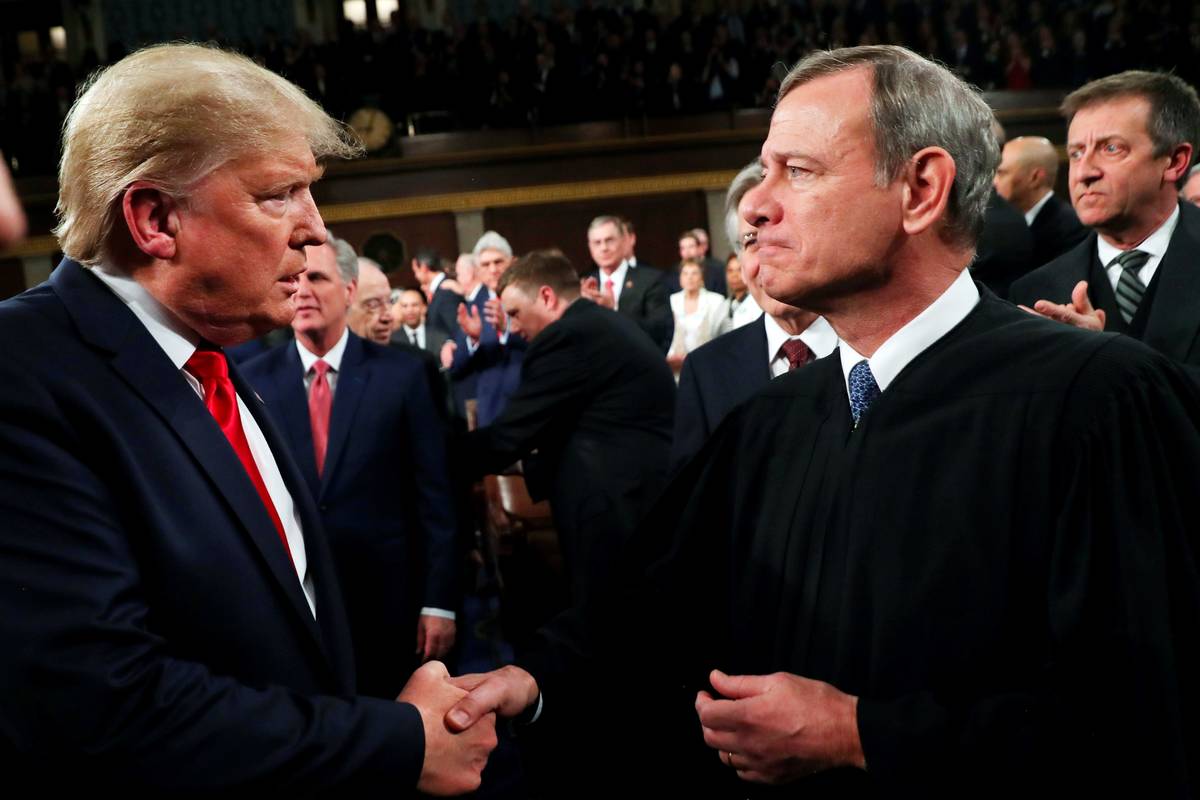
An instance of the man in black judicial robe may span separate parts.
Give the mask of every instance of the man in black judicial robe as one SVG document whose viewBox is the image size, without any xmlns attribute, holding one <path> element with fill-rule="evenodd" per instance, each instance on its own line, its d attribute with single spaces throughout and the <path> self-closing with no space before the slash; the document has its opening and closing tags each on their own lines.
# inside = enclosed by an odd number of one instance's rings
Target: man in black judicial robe
<svg viewBox="0 0 1200 800">
<path fill-rule="evenodd" d="M 682 796 L 739 797 L 756 794 L 803 797 L 1195 796 L 1200 758 L 1200 591 L 1194 522 L 1200 513 L 1200 393 L 1178 366 L 1130 338 L 1057 327 L 1000 301 L 965 276 L 998 157 L 986 104 L 947 71 L 899 47 L 863 47 L 811 54 L 785 78 L 763 151 L 764 179 L 742 202 L 756 230 L 762 286 L 772 297 L 822 313 L 842 338 L 838 353 L 781 378 L 734 412 L 672 484 L 638 531 L 623 579 L 606 599 L 548 627 L 546 649 L 517 666 L 458 680 L 472 694 L 446 716 L 458 728 L 485 711 L 542 713 L 529 730 L 553 720 L 556 698 L 584 663 L 608 664 L 611 683 L 596 689 L 621 698 L 644 725 L 630 725 L 629 740 L 613 742 L 614 769 L 634 751 L 652 764 L 637 774 Z M 635 749 L 648 726 L 654 749 Z M 890 165 L 888 183 L 879 186 L 877 165 Z"/>
</svg>

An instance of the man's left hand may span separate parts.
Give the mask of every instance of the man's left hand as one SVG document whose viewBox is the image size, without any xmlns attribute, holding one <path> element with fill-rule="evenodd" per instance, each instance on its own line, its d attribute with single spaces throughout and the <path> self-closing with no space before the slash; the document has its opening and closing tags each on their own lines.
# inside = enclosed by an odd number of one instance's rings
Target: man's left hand
<svg viewBox="0 0 1200 800">
<path fill-rule="evenodd" d="M 785 673 L 762 676 L 729 676 L 715 670 L 709 675 L 713 688 L 726 699 L 715 699 L 706 691 L 698 692 L 696 704 L 705 742 L 716 751 L 721 761 L 737 771 L 739 778 L 760 783 L 780 784 L 833 767 L 850 766 L 866 768 L 857 726 L 857 697 L 846 694 L 829 684 Z"/>
<path fill-rule="evenodd" d="M 441 659 L 447 654 L 455 642 L 456 630 L 456 624 L 454 620 L 434 615 L 421 615 L 418 620 L 417 643 L 416 653 L 420 655 L 423 662 L 433 659 Z"/>
</svg>

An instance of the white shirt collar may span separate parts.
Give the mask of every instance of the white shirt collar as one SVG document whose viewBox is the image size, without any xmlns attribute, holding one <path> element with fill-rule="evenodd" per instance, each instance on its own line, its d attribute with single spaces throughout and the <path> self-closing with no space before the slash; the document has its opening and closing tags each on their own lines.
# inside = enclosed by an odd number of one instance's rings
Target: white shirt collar
<svg viewBox="0 0 1200 800">
<path fill-rule="evenodd" d="M 340 371 L 340 365 L 348 339 L 349 331 L 348 327 L 343 330 L 342 335 L 332 348 L 323 356 L 317 356 L 307 349 L 298 336 L 295 340 L 295 345 L 297 349 L 302 363 L 304 374 L 308 373 L 317 360 L 324 360 L 334 372 Z"/>
<path fill-rule="evenodd" d="M 617 290 L 618 294 L 623 286 L 626 274 L 629 268 L 629 264 L 626 260 L 622 260 L 611 276 L 612 281 Z M 605 281 L 610 278 L 602 269 L 598 271 L 599 289 L 603 291 Z"/>
<path fill-rule="evenodd" d="M 481 282 L 477 284 L 465 298 L 465 301 L 469 304 L 474 302 L 479 293 L 486 286 Z"/>
<path fill-rule="evenodd" d="M 1141 242 L 1129 249 L 1136 249 L 1148 254 L 1155 263 L 1162 258 L 1166 251 L 1178 222 L 1180 212 L 1178 203 L 1167 220 Z M 1125 251 L 1118 248 L 1106 241 L 1102 236 L 1097 236 L 1098 254 L 1101 264 L 1107 268 L 1115 258 Z"/>
<path fill-rule="evenodd" d="M 128 274 L 111 265 L 102 264 L 93 268 L 93 272 L 137 317 L 168 356 L 177 369 L 182 370 L 203 339 L 173 313 L 158 301 L 140 284 Z"/>
<path fill-rule="evenodd" d="M 1047 190 L 1040 200 L 1024 214 L 1025 220 L 1028 226 L 1032 225 L 1034 220 L 1040 211 L 1054 194 L 1052 190 Z"/>
<path fill-rule="evenodd" d="M 946 290 L 937 299 L 885 341 L 867 361 L 881 391 L 886 391 L 889 385 L 912 360 L 946 334 L 967 316 L 979 301 L 979 292 L 968 271 L 964 269 Z M 844 378 L 848 386 L 849 373 L 853 366 L 865 358 L 843 341 L 840 345 L 840 357 Z"/>
<path fill-rule="evenodd" d="M 445 280 L 446 276 L 444 272 L 439 272 L 434 275 L 430 282 L 429 289 L 429 295 L 432 296 L 437 290 L 443 280 Z"/>
<path fill-rule="evenodd" d="M 812 352 L 816 358 L 822 358 L 830 354 L 838 345 L 838 335 L 823 317 L 818 316 L 798 337 Z M 794 337 L 782 329 L 777 321 L 769 315 L 764 315 L 763 319 L 767 338 L 767 358 L 769 363 L 778 357 L 780 348 L 784 342 Z"/>
</svg>

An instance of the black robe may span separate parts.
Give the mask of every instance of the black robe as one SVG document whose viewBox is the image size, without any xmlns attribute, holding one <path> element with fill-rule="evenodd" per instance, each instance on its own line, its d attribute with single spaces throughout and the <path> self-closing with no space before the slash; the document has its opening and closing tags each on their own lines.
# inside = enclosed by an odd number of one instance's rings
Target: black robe
<svg viewBox="0 0 1200 800">
<path fill-rule="evenodd" d="M 552 645 L 528 664 L 546 692 L 549 719 L 555 682 L 569 680 L 581 650 L 618 662 L 636 679 L 612 691 L 641 690 L 634 719 L 653 721 L 644 756 L 683 759 L 664 772 L 666 781 L 699 796 L 746 796 L 763 790 L 737 784 L 701 741 L 692 703 L 712 667 L 734 674 L 796 673 L 860 696 L 857 721 L 869 771 L 836 770 L 766 792 L 801 797 L 1004 796 L 1012 792 L 1184 797 L 1200 791 L 1197 763 L 1200 701 L 1200 595 L 1195 532 L 1200 529 L 1200 393 L 1176 366 L 1129 337 L 1087 333 L 1033 317 L 983 291 L 984 298 L 958 326 L 911 362 L 853 428 L 837 354 L 772 382 L 727 419 L 696 458 L 683 468 L 643 527 L 629 564 L 641 564 L 618 594 L 546 631 Z M 631 747 L 620 747 L 614 768 L 631 757 Z"/>
</svg>

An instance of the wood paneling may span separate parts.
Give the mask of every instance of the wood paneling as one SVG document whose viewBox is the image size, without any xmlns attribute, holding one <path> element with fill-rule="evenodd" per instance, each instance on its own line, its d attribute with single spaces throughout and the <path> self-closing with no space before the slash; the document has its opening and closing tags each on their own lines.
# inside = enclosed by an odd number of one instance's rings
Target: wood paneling
<svg viewBox="0 0 1200 800">
<path fill-rule="evenodd" d="M 458 255 L 457 236 L 453 213 L 435 213 L 359 221 L 350 220 L 326 223 L 333 233 L 349 242 L 360 255 L 368 255 L 381 262 L 393 286 L 415 287 L 417 283 L 410 270 L 410 261 L 415 251 L 422 248 L 432 248 L 451 261 Z M 384 246 L 381 250 L 380 245 L 391 240 L 400 247 Z"/>
</svg>

